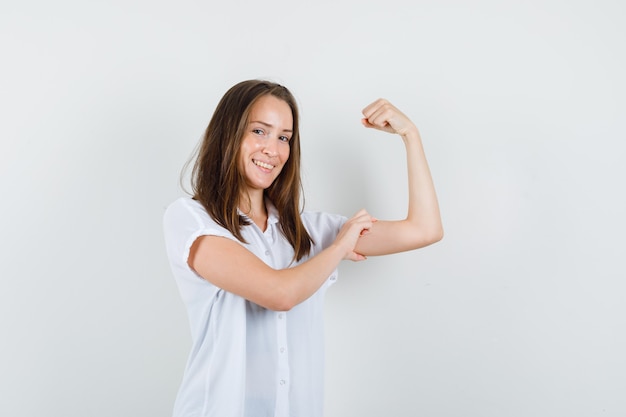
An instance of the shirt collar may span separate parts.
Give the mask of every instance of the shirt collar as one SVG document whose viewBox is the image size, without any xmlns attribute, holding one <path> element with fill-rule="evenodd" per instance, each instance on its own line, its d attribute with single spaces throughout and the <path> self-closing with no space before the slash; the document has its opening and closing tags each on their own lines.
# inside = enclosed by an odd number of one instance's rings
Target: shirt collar
<svg viewBox="0 0 626 417">
<path fill-rule="evenodd" d="M 275 224 L 279 222 L 279 213 L 277 209 L 274 205 L 270 200 L 266 198 L 265 200 L 266 208 L 268 212 L 268 217 L 267 222 L 268 226 L 271 224 Z M 249 219 L 249 217 L 238 208 L 237 209 L 238 214 Z"/>
<path fill-rule="evenodd" d="M 278 223 L 279 219 L 279 214 L 277 209 L 270 200 L 266 198 L 265 201 L 266 206 L 268 213 L 268 219 L 267 221 L 268 225 Z"/>
</svg>

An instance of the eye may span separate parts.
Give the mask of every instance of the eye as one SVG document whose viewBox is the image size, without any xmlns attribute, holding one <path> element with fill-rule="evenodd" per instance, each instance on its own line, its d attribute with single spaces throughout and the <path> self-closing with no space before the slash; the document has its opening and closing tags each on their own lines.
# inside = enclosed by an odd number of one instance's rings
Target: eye
<svg viewBox="0 0 626 417">
<path fill-rule="evenodd" d="M 289 142 L 291 138 L 287 136 L 283 136 L 285 135 L 279 137 L 279 140 L 285 142 Z"/>
<path fill-rule="evenodd" d="M 253 131 L 252 132 L 258 135 L 263 135 L 264 133 L 265 132 L 261 129 L 259 128 L 255 128 L 251 130 Z"/>
</svg>

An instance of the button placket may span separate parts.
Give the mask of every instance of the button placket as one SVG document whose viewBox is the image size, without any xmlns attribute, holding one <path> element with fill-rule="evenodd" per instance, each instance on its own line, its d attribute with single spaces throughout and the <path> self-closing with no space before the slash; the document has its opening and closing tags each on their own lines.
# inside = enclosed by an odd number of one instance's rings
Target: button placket
<svg viewBox="0 0 626 417">
<path fill-rule="evenodd" d="M 263 254 L 267 264 L 275 268 L 274 261 L 273 257 L 272 248 L 274 241 L 272 230 L 272 225 L 268 225 L 268 226 L 265 232 L 261 232 L 260 237 L 264 247 Z"/>
<path fill-rule="evenodd" d="M 277 335 L 278 363 L 277 377 L 278 387 L 278 395 L 285 400 L 288 400 L 288 391 L 290 370 L 289 367 L 287 347 L 287 312 L 277 312 L 276 315 Z"/>
</svg>

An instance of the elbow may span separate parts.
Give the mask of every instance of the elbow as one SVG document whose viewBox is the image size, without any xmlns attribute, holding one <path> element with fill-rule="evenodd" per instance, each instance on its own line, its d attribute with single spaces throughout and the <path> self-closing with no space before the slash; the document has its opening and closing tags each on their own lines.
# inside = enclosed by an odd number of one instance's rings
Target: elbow
<svg viewBox="0 0 626 417">
<path fill-rule="evenodd" d="M 403 228 L 406 243 L 409 247 L 409 250 L 417 249 L 434 244 L 442 240 L 444 236 L 443 224 L 439 218 L 427 221 L 423 221 L 420 219 L 409 220 L 406 224 L 406 228 Z"/>
<path fill-rule="evenodd" d="M 292 303 L 287 300 L 276 300 L 270 303 L 269 303 L 265 306 L 264 307 L 270 310 L 275 311 L 286 312 L 291 310 L 297 304 L 293 303 Z"/>
<path fill-rule="evenodd" d="M 433 244 L 438 242 L 442 240 L 444 236 L 444 232 L 442 227 L 440 227 L 430 233 L 429 238 L 429 244 Z"/>
<path fill-rule="evenodd" d="M 284 312 L 289 311 L 298 304 L 298 300 L 292 295 L 287 291 L 282 291 L 278 290 L 280 291 L 275 291 L 271 299 L 267 300 L 263 307 L 273 311 L 282 311 Z"/>
<path fill-rule="evenodd" d="M 435 227 L 428 230 L 421 230 L 414 241 L 414 248 L 416 249 L 432 245 L 442 240 L 444 235 L 443 228 L 441 227 Z"/>
<path fill-rule="evenodd" d="M 263 289 L 258 295 L 257 304 L 269 310 L 285 312 L 290 310 L 303 301 L 302 294 L 300 294 L 300 280 L 293 279 L 291 269 L 284 269 L 282 270 L 274 270 Z"/>
</svg>

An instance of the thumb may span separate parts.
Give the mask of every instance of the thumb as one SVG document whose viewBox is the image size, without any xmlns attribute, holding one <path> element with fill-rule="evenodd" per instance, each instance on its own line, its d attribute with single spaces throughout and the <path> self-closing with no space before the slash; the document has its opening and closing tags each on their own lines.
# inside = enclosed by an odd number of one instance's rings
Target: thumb
<svg viewBox="0 0 626 417">
<path fill-rule="evenodd" d="M 391 133 L 394 133 L 394 130 L 388 122 L 387 122 L 382 126 L 380 126 L 370 123 L 368 119 L 366 118 L 362 118 L 361 121 L 364 127 L 378 130 Z"/>
<path fill-rule="evenodd" d="M 370 123 L 369 122 L 367 118 L 363 118 L 362 117 L 361 122 L 366 128 L 375 128 L 375 126 Z"/>
</svg>

